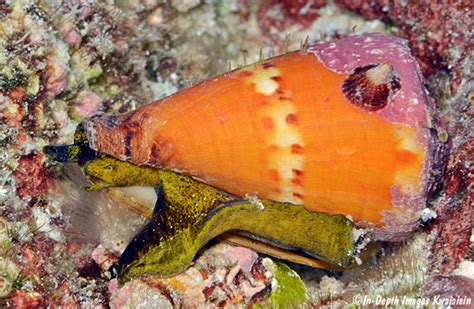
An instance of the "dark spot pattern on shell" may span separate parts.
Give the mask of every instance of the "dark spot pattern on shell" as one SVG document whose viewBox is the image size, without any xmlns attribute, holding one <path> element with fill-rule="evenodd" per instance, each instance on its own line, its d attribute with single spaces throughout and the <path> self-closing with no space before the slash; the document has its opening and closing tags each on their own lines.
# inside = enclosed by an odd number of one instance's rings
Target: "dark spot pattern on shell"
<svg viewBox="0 0 474 309">
<path fill-rule="evenodd" d="M 136 120 L 131 117 L 127 117 L 127 119 L 120 124 L 121 127 L 124 131 L 124 155 L 126 160 L 130 160 L 132 155 L 132 147 L 133 147 L 132 143 L 133 139 L 140 140 L 141 133 L 140 130 L 140 121 Z"/>
<path fill-rule="evenodd" d="M 271 79 L 278 83 L 280 83 L 282 81 L 282 77 L 280 76 L 272 76 Z"/>
<path fill-rule="evenodd" d="M 303 171 L 298 169 L 292 169 L 293 174 L 299 177 L 301 177 L 303 175 Z"/>
<path fill-rule="evenodd" d="M 173 148 L 168 140 L 159 135 L 157 135 L 154 140 L 152 144 L 150 154 L 146 163 L 144 163 L 148 166 L 157 167 L 165 166 L 169 166 L 171 164 L 170 162 L 174 156 Z"/>
<path fill-rule="evenodd" d="M 298 117 L 297 115 L 293 113 L 288 113 L 285 119 L 285 120 L 287 124 L 296 125 L 298 124 Z"/>
<path fill-rule="evenodd" d="M 352 74 L 344 80 L 342 87 L 343 92 L 351 103 L 361 108 L 371 111 L 377 111 L 383 109 L 389 102 L 392 97 L 400 90 L 401 86 L 399 78 L 391 66 L 389 69 L 384 71 L 381 76 L 377 76 L 378 80 L 382 78 L 383 82 L 375 81 L 373 76 L 370 75 L 386 64 L 380 64 L 378 65 L 370 65 L 358 68 L 355 69 L 353 74 Z"/>
<path fill-rule="evenodd" d="M 268 69 L 276 66 L 272 63 L 270 62 L 266 62 L 262 64 L 263 69 L 267 70 Z"/>
<path fill-rule="evenodd" d="M 302 146 L 298 144 L 292 144 L 291 147 L 291 153 L 294 154 L 303 154 L 304 149 L 303 146 Z"/>
<path fill-rule="evenodd" d="M 302 199 L 305 197 L 301 194 L 296 192 L 295 191 L 292 195 L 297 198 Z"/>
<path fill-rule="evenodd" d="M 126 131 L 124 141 L 124 154 L 127 160 L 129 160 L 131 157 L 131 142 L 133 135 L 134 134 L 130 131 Z"/>
</svg>

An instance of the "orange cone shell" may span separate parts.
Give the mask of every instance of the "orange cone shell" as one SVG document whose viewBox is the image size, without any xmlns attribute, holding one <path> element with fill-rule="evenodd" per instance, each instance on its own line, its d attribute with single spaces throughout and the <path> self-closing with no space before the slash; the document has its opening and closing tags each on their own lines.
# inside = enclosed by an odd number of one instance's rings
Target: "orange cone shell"
<svg viewBox="0 0 474 309">
<path fill-rule="evenodd" d="M 137 164 L 178 170 L 202 180 L 211 185 L 240 196 L 254 194 L 261 198 L 304 205 L 308 210 L 350 215 L 356 221 L 366 221 L 381 226 L 384 215 L 393 212 L 413 216 L 406 205 L 402 205 L 404 200 L 424 202 L 426 187 L 424 172 L 429 154 L 427 140 L 420 137 L 420 128 L 388 121 L 375 112 L 355 105 L 341 89 L 350 74 L 340 74 L 328 69 L 310 53 L 294 52 L 234 71 L 202 83 L 125 115 L 96 118 L 86 124 L 92 148 Z"/>
</svg>

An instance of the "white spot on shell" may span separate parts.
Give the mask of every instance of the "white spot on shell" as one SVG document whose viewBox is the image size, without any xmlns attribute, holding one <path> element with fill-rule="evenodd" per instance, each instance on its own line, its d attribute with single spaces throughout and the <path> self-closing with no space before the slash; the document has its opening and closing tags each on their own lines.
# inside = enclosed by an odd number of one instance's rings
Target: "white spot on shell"
<svg viewBox="0 0 474 309">
<path fill-rule="evenodd" d="M 411 105 L 415 105 L 419 104 L 419 102 L 417 98 L 413 98 L 409 100 L 409 104 Z"/>
<path fill-rule="evenodd" d="M 272 79 L 272 77 L 276 77 L 280 75 L 279 69 L 273 67 L 272 68 L 255 70 L 252 75 L 248 77 L 248 82 L 255 85 L 255 91 L 264 95 L 269 96 L 273 94 L 277 90 L 279 86 L 278 82 Z"/>
<path fill-rule="evenodd" d="M 274 126 L 273 130 L 268 132 L 265 143 L 269 146 L 277 146 L 277 149 L 269 153 L 268 160 L 269 164 L 269 168 L 277 170 L 280 178 L 278 200 L 297 204 L 301 204 L 301 200 L 294 196 L 294 192 L 303 195 L 303 188 L 293 183 L 294 174 L 294 170 L 303 171 L 303 155 L 292 153 L 292 145 L 305 146 L 297 126 L 289 125 L 286 120 L 287 115 L 296 113 L 293 104 L 290 100 L 275 100 L 269 104 L 266 108 L 262 110 L 264 117 L 269 117 L 272 119 Z"/>
<path fill-rule="evenodd" d="M 374 49 L 370 51 L 370 53 L 376 55 L 380 55 L 384 53 L 382 50 L 378 49 Z"/>
</svg>

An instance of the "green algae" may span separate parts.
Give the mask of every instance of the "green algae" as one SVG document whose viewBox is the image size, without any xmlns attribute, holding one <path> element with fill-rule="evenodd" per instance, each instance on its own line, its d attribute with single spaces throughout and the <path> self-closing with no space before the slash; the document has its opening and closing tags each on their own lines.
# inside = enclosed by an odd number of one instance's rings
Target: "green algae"
<svg viewBox="0 0 474 309">
<path fill-rule="evenodd" d="M 74 73 L 79 75 L 75 77 L 82 81 L 89 81 L 97 78 L 101 76 L 103 72 L 103 69 L 99 63 L 91 64 L 93 59 L 90 54 L 86 54 L 86 52 L 82 51 L 77 51 L 72 55 L 71 60 L 71 66 L 75 72 Z"/>
<path fill-rule="evenodd" d="M 29 77 L 27 81 L 26 93 L 29 95 L 33 96 L 38 94 L 40 90 L 40 80 L 39 75 L 35 74 Z"/>
<path fill-rule="evenodd" d="M 308 298 L 306 288 L 298 274 L 287 265 L 281 262 L 273 261 L 268 258 L 264 260 L 264 264 L 272 270 L 273 276 L 271 286 L 271 292 L 265 304 L 256 304 L 252 306 L 253 309 L 274 308 L 296 308 L 306 303 Z"/>
<path fill-rule="evenodd" d="M 305 303 L 307 299 L 306 289 L 301 279 L 295 271 L 282 262 L 274 262 L 274 266 L 273 279 L 275 283 L 272 282 L 272 291 L 268 300 L 268 302 L 272 308 L 286 308 L 297 307 L 297 306 Z"/>
</svg>

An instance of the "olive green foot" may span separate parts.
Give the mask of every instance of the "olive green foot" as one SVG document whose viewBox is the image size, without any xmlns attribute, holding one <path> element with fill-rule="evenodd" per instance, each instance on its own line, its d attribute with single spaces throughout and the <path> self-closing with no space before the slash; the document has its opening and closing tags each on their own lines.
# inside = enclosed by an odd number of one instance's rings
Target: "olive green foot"
<svg viewBox="0 0 474 309">
<path fill-rule="evenodd" d="M 64 146 L 48 146 L 44 151 L 60 162 L 80 162 L 83 171 L 93 184 L 88 190 L 94 190 L 112 186 L 150 186 L 159 187 L 157 205 L 149 222 L 143 229 L 130 243 L 119 260 L 119 278 L 121 283 L 141 274 L 156 274 L 163 277 L 174 275 L 183 271 L 189 266 L 197 253 L 210 239 L 229 231 L 236 231 L 274 246 L 305 253 L 310 256 L 332 264 L 343 266 L 349 265 L 355 251 L 352 237 L 353 225 L 345 216 L 308 212 L 303 206 L 264 200 L 254 203 L 235 197 L 196 180 L 188 176 L 169 171 L 134 165 L 93 151 L 89 148 L 87 143 L 78 138 L 75 144 Z"/>
<path fill-rule="evenodd" d="M 158 200 L 153 216 L 150 221 L 130 243 L 120 258 L 118 269 L 120 282 L 125 282 L 136 276 L 144 274 L 153 274 L 163 277 L 175 275 L 183 271 L 188 267 L 199 250 L 211 239 L 227 231 L 241 231 L 264 242 L 284 248 L 301 251 L 309 255 L 331 263 L 345 266 L 351 263 L 354 248 L 352 236 L 352 222 L 342 215 L 330 215 L 322 213 L 310 213 L 300 206 L 264 200 L 259 204 L 255 204 L 220 193 L 220 200 L 216 200 L 205 208 L 196 207 L 192 204 L 182 205 L 174 203 L 169 193 L 169 189 L 164 182 L 160 187 Z"/>
</svg>

